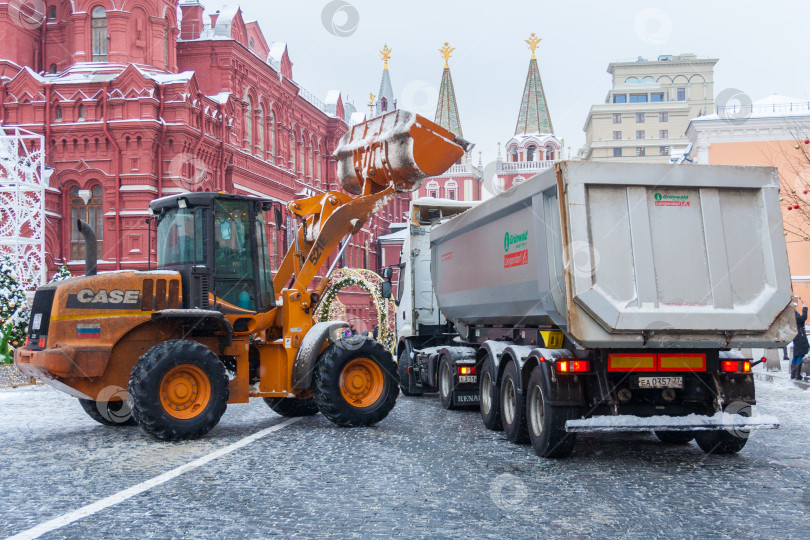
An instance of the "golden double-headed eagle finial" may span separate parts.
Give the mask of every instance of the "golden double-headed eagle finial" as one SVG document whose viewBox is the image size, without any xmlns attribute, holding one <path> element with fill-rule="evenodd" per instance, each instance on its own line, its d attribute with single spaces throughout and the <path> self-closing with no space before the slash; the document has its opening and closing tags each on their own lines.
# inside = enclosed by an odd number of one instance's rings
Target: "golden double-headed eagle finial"
<svg viewBox="0 0 810 540">
<path fill-rule="evenodd" d="M 532 52 L 531 59 L 536 59 L 535 51 L 538 45 L 542 39 L 537 37 L 535 33 L 531 33 L 530 39 L 525 40 L 529 47 Z"/>
<path fill-rule="evenodd" d="M 375 95 L 372 93 L 370 93 L 369 96 L 369 101 L 368 105 L 371 111 L 373 112 L 373 108 L 375 103 Z"/>
<path fill-rule="evenodd" d="M 448 61 L 452 54 L 455 49 L 452 47 L 450 47 L 448 42 L 445 42 L 443 47 L 439 49 L 440 54 L 441 54 L 445 61 L 445 68 L 449 68 L 449 64 Z"/>
<path fill-rule="evenodd" d="M 388 62 L 390 58 L 392 50 L 385 44 L 383 49 L 380 52 L 381 57 L 384 61 L 384 69 L 388 70 Z"/>
</svg>

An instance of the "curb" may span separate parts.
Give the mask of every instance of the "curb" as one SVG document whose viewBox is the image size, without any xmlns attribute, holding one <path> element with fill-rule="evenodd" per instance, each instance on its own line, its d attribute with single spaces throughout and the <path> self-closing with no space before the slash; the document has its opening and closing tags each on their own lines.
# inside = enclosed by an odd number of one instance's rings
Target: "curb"
<svg viewBox="0 0 810 540">
<path fill-rule="evenodd" d="M 785 378 L 765 373 L 754 373 L 754 379 L 760 381 L 773 383 L 779 381 L 786 383 L 789 383 L 803 390 L 807 390 L 810 389 L 810 382 L 806 382 L 794 380 L 786 379 Z"/>
</svg>

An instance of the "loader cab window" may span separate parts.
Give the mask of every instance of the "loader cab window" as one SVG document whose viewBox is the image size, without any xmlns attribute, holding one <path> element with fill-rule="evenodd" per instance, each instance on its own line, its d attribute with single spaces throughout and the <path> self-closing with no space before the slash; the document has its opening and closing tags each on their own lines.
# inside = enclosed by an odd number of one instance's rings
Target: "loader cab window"
<svg viewBox="0 0 810 540">
<path fill-rule="evenodd" d="M 254 247 L 250 239 L 250 205 L 247 201 L 216 200 L 214 210 L 215 295 L 221 300 L 238 308 L 256 311 L 256 296 L 254 276 Z"/>
<path fill-rule="evenodd" d="M 253 223 L 254 229 L 254 234 L 255 248 L 257 255 L 257 264 L 259 295 L 259 309 L 264 310 L 271 308 L 274 304 L 273 279 L 268 248 L 266 215 L 264 211 L 259 210 Z"/>
<path fill-rule="evenodd" d="M 175 208 L 167 211 L 160 216 L 157 227 L 158 261 L 158 266 L 191 264 L 204 262 L 203 242 L 203 220 L 201 208 Z"/>
</svg>

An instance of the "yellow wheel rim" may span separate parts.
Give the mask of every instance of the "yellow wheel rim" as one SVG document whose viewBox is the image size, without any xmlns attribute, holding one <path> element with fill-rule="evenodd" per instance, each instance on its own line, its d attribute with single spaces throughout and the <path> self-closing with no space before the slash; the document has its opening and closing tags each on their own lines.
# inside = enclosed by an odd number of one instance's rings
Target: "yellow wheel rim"
<svg viewBox="0 0 810 540">
<path fill-rule="evenodd" d="M 340 390 L 345 400 L 354 407 L 363 408 L 373 405 L 382 395 L 384 384 L 384 377 L 382 371 L 376 362 L 368 358 L 357 358 L 350 361 L 342 370 L 339 381 Z"/>
<path fill-rule="evenodd" d="M 175 367 L 165 374 L 161 383 L 160 392 L 160 397 L 163 408 L 170 416 L 180 419 L 190 419 L 195 417 L 205 409 L 211 397 L 211 384 L 205 372 L 196 366 L 188 364 L 184 364 Z"/>
</svg>

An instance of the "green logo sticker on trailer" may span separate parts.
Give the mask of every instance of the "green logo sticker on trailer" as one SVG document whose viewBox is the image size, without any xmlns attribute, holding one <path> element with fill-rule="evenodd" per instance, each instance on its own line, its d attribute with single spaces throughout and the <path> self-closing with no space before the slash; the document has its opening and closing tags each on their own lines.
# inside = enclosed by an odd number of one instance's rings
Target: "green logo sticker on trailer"
<svg viewBox="0 0 810 540">
<path fill-rule="evenodd" d="M 504 238 L 504 248 L 505 252 L 509 252 L 512 247 L 517 249 L 524 248 L 527 242 L 528 236 L 528 230 L 526 230 L 519 234 L 511 234 L 507 231 Z"/>
<path fill-rule="evenodd" d="M 678 207 L 690 207 L 689 195 L 668 195 L 659 193 L 655 193 L 654 197 L 655 201 L 655 206 Z"/>
</svg>

